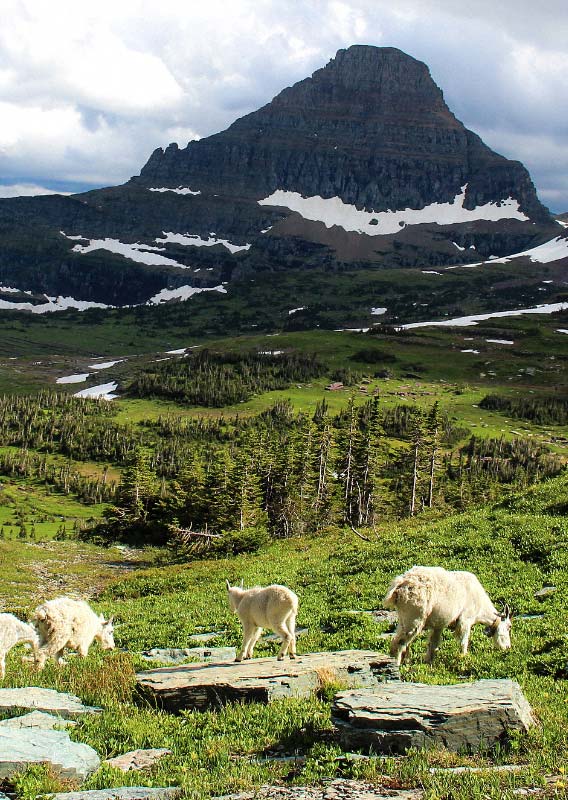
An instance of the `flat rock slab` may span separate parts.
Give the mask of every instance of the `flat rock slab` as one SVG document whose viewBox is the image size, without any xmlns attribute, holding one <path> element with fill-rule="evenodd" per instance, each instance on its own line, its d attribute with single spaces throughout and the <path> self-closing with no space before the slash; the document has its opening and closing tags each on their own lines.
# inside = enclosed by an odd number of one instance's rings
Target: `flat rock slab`
<svg viewBox="0 0 568 800">
<path fill-rule="evenodd" d="M 275 657 L 254 659 L 238 663 L 189 664 L 182 666 L 154 669 L 137 674 L 138 688 L 145 699 L 173 713 L 186 708 L 203 709 L 220 706 L 232 701 L 253 701 L 266 703 L 282 697 L 307 697 L 325 681 L 338 680 L 351 687 L 378 688 L 384 680 L 398 679 L 399 673 L 394 660 L 385 654 L 371 651 L 349 650 L 345 651 L 305 654 L 294 660 L 277 661 Z"/>
<path fill-rule="evenodd" d="M 78 722 L 38 711 L 34 711 L 24 715 L 0 721 L 0 727 L 15 728 L 19 729 L 26 728 L 30 728 L 46 730 L 52 730 L 58 728 L 67 728 L 76 726 Z"/>
<path fill-rule="evenodd" d="M 104 763 L 125 772 L 132 770 L 138 771 L 152 767 L 158 761 L 164 757 L 171 754 L 172 751 L 166 748 L 157 748 L 155 749 L 140 749 L 128 752 L 113 758 L 107 759 Z"/>
<path fill-rule="evenodd" d="M 51 796 L 51 800 L 171 800 L 179 795 L 181 790 L 177 787 L 141 787 L 133 786 L 131 787 L 121 787 L 108 789 L 77 791 L 65 793 L 57 793 Z"/>
<path fill-rule="evenodd" d="M 14 712 L 18 709 L 31 709 L 54 714 L 62 717 L 71 719 L 79 717 L 85 714 L 98 712 L 102 709 L 84 705 L 77 696 L 50 689 L 35 687 L 25 687 L 21 688 L 10 688 L 0 689 L 0 711 Z"/>
<path fill-rule="evenodd" d="M 6 728 L 0 728 L 0 779 L 10 778 L 30 765 L 44 763 L 49 764 L 56 775 L 62 778 L 83 781 L 100 766 L 100 760 L 95 750 L 88 745 L 71 741 L 68 734 L 64 731 Z"/>
<path fill-rule="evenodd" d="M 154 648 L 144 651 L 140 654 L 142 659 L 152 661 L 159 661 L 165 664 L 178 664 L 186 662 L 191 659 L 208 662 L 214 661 L 217 662 L 234 661 L 236 657 L 236 647 L 194 647 L 192 648 Z"/>
<path fill-rule="evenodd" d="M 344 745 L 354 749 L 371 750 L 376 753 L 402 754 L 411 748 L 440 746 L 452 751 L 464 751 L 476 752 L 490 748 L 499 743 L 513 730 L 525 732 L 535 721 L 531 708 L 517 683 L 510 680 L 482 680 L 471 683 L 438 686 L 413 683 L 385 684 L 372 691 L 345 691 L 337 694 L 332 707 L 332 719 L 339 731 Z"/>
<path fill-rule="evenodd" d="M 417 789 L 401 790 L 395 790 L 381 787 L 362 781 L 343 779 L 337 779 L 322 787 L 312 786 L 303 787 L 299 786 L 284 787 L 280 786 L 263 786 L 256 792 L 250 792 L 228 795 L 223 798 L 215 798 L 214 800 L 369 800 L 420 800 L 424 796 L 422 791 Z"/>
</svg>

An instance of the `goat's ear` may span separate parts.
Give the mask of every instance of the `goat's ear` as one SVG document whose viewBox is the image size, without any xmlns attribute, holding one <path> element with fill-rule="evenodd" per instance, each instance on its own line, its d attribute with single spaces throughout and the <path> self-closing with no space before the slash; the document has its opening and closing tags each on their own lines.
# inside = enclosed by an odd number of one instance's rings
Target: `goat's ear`
<svg viewBox="0 0 568 800">
<path fill-rule="evenodd" d="M 229 582 L 226 578 L 226 582 L 225 580 L 227 590 L 230 590 L 231 587 Z"/>
<path fill-rule="evenodd" d="M 114 615 L 111 615 L 108 620 L 107 620 L 105 624 L 110 625 L 112 625 L 114 620 Z"/>
</svg>

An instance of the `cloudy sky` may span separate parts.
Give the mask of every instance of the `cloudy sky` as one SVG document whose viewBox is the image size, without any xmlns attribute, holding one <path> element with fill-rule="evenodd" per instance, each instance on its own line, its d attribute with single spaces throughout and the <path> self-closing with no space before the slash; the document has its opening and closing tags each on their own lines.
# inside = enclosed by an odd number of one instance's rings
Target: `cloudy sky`
<svg viewBox="0 0 568 800">
<path fill-rule="evenodd" d="M 233 120 L 269 101 L 278 91 L 323 66 L 339 48 L 358 43 L 397 47 L 426 62 L 454 114 L 501 154 L 523 161 L 530 171 L 542 201 L 554 211 L 568 211 L 568 11 L 565 0 L 436 0 L 193 0 L 0 0 L 0 196 L 51 191 L 74 191 L 122 182 L 138 172 L 155 147 L 208 135 L 226 127 Z"/>
</svg>

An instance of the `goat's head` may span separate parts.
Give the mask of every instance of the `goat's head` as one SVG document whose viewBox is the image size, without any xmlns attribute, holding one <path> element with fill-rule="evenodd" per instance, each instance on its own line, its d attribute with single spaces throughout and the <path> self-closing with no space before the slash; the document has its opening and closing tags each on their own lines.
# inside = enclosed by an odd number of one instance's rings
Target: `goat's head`
<svg viewBox="0 0 568 800">
<path fill-rule="evenodd" d="M 241 587 L 236 586 L 232 587 L 227 579 L 226 581 L 226 586 L 228 594 L 228 599 L 230 608 L 233 613 L 236 613 L 238 602 L 242 594 L 243 588 L 243 581 L 241 581 Z"/>
<path fill-rule="evenodd" d="M 496 619 L 494 623 L 486 629 L 486 634 L 493 639 L 494 647 L 499 650 L 504 651 L 511 649 L 511 640 L 512 616 L 510 607 L 505 603 L 503 611 Z"/>
<path fill-rule="evenodd" d="M 99 619 L 101 623 L 100 633 L 97 637 L 103 650 L 110 650 L 115 648 L 114 635 L 114 626 L 113 621 L 114 617 L 112 616 L 107 620 L 105 620 L 103 615 L 99 615 Z"/>
</svg>

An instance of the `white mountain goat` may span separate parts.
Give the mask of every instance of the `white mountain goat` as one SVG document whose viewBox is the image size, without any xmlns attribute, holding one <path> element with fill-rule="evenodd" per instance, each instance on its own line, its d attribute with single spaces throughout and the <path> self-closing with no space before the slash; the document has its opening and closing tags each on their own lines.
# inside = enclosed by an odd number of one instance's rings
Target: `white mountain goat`
<svg viewBox="0 0 568 800">
<path fill-rule="evenodd" d="M 265 587 L 254 587 L 246 590 L 241 587 L 232 587 L 226 580 L 230 610 L 237 614 L 243 626 L 243 647 L 237 654 L 236 661 L 252 658 L 254 647 L 260 636 L 263 628 L 269 628 L 282 638 L 282 644 L 277 660 L 282 660 L 288 651 L 291 659 L 296 658 L 296 648 L 295 625 L 298 608 L 298 596 L 287 587 L 275 584 Z"/>
<path fill-rule="evenodd" d="M 506 605 L 502 615 L 498 612 L 476 576 L 467 571 L 448 571 L 439 567 L 415 566 L 393 580 L 384 600 L 385 606 L 396 609 L 400 621 L 391 646 L 391 656 L 395 657 L 399 665 L 406 656 L 412 642 L 425 629 L 431 630 L 426 659 L 426 663 L 431 663 L 439 646 L 442 633 L 445 628 L 450 628 L 461 645 L 462 655 L 467 653 L 471 628 L 474 624 L 481 623 L 487 626 L 485 633 L 492 638 L 496 649 L 507 650 L 511 647 L 510 633 L 512 624 L 510 608 Z"/>
<path fill-rule="evenodd" d="M 36 653 L 39 645 L 39 641 L 37 632 L 33 626 L 22 621 L 10 613 L 0 613 L 0 679 L 5 678 L 5 664 L 6 656 L 11 648 L 20 643 L 31 643 Z"/>
<path fill-rule="evenodd" d="M 66 647 L 77 650 L 81 657 L 85 658 L 93 641 L 97 638 L 103 650 L 114 649 L 113 618 L 105 620 L 103 615 L 97 615 L 85 601 L 72 599 L 67 597 L 61 597 L 45 602 L 36 608 L 32 620 L 39 633 L 40 647 L 36 660 L 40 669 L 44 667 L 46 660 L 52 657 L 58 665 L 64 663 L 62 656 Z"/>
</svg>

